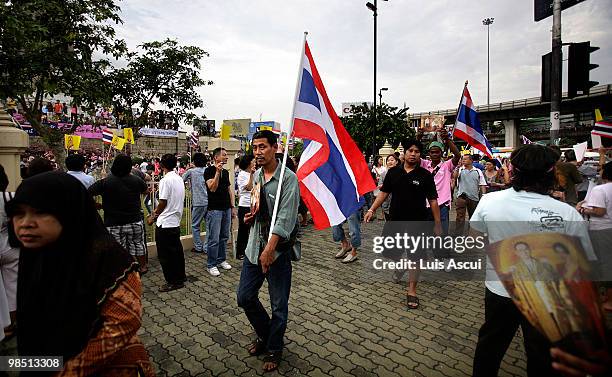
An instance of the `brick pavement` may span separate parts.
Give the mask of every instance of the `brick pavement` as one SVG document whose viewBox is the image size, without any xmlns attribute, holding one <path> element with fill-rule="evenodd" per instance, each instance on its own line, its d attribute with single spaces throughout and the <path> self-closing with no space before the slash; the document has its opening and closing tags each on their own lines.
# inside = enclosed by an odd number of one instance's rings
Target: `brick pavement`
<svg viewBox="0 0 612 377">
<path fill-rule="evenodd" d="M 303 260 L 294 264 L 286 348 L 280 370 L 274 374 L 293 376 L 468 376 L 471 372 L 472 360 L 479 327 L 483 321 L 484 284 L 476 281 L 437 282 L 423 281 L 419 286 L 421 306 L 418 310 L 405 310 L 404 285 L 392 283 L 389 273 L 374 272 L 370 266 L 375 256 L 371 250 L 371 235 L 380 234 L 381 222 L 362 225 L 364 243 L 358 261 L 346 266 L 333 258 L 337 246 L 331 241 L 331 230 L 317 231 L 308 226 L 302 240 Z M 160 376 L 250 376 L 261 375 L 262 360 L 246 356 L 245 349 L 254 335 L 241 309 L 237 307 L 235 293 L 239 279 L 240 263 L 233 261 L 234 269 L 216 278 L 209 276 L 205 268 L 205 256 L 186 253 L 187 274 L 197 279 L 188 283 L 184 289 L 168 293 L 157 293 L 157 286 L 162 283 L 162 272 L 156 259 L 151 261 L 149 273 L 143 279 L 143 322 L 140 335 Z M 514 340 L 503 362 L 500 376 L 525 376 L 524 353 L 519 334 Z M 261 296 L 264 306 L 270 308 L 265 283 Z"/>
</svg>

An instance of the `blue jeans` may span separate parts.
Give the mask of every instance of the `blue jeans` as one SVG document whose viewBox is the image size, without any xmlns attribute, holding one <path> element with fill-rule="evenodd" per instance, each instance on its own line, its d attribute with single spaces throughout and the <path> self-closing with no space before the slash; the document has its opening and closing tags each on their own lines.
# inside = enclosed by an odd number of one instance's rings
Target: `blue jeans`
<svg viewBox="0 0 612 377">
<path fill-rule="evenodd" d="M 351 245 L 356 249 L 361 246 L 361 241 L 360 222 L 358 212 L 356 212 L 349 216 L 346 222 L 348 222 L 350 238 L 351 238 Z M 345 240 L 346 238 L 343 227 L 343 223 L 332 227 L 333 241 L 338 242 Z"/>
<path fill-rule="evenodd" d="M 442 228 L 442 232 L 443 232 L 442 236 L 445 236 L 449 234 L 449 217 L 450 205 L 446 204 L 439 207 L 440 211 L 440 217 Z M 451 255 L 451 251 L 443 248 L 441 250 L 435 249 L 433 254 L 438 258 L 449 258 Z M 431 209 L 432 208 L 428 208 L 428 221 L 434 221 L 433 215 Z"/>
<path fill-rule="evenodd" d="M 201 224 L 205 217 L 207 212 L 207 206 L 193 206 L 192 209 L 192 231 L 194 248 L 198 251 L 206 251 L 206 246 L 207 240 L 204 243 L 202 242 L 200 232 L 201 234 Z M 208 240 L 208 231 L 205 236 Z"/>
<path fill-rule="evenodd" d="M 284 335 L 287 326 L 288 312 L 288 304 L 291 285 L 292 267 L 289 252 L 284 252 L 271 264 L 268 274 L 263 274 L 260 264 L 251 263 L 245 258 L 242 268 L 237 294 L 237 303 L 244 311 L 249 321 L 259 338 L 264 341 L 268 352 L 282 351 Z M 271 319 L 258 297 L 259 291 L 263 284 L 264 280 L 268 280 L 268 288 L 272 312 Z"/>
<path fill-rule="evenodd" d="M 229 238 L 230 225 L 231 221 L 231 209 L 229 208 L 225 210 L 209 210 L 206 215 L 206 221 L 207 237 L 208 241 L 207 246 L 207 268 L 215 267 L 226 260 L 226 254 L 227 242 Z"/>
</svg>

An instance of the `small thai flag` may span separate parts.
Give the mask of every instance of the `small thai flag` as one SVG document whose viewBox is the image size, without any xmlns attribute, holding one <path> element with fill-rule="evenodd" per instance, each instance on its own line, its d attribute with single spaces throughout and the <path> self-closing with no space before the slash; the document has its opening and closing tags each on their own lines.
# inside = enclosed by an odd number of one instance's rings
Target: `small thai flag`
<svg viewBox="0 0 612 377">
<path fill-rule="evenodd" d="M 103 143 L 106 144 L 112 144 L 112 141 L 114 136 L 114 132 L 108 128 L 103 131 Z"/>
<path fill-rule="evenodd" d="M 198 133 L 194 131 L 190 136 L 189 138 L 189 142 L 193 147 L 197 147 L 199 143 L 199 138 L 197 134 Z"/>
<path fill-rule="evenodd" d="M 612 122 L 598 121 L 600 122 L 596 122 L 592 131 L 592 134 L 607 138 L 612 138 Z"/>
</svg>

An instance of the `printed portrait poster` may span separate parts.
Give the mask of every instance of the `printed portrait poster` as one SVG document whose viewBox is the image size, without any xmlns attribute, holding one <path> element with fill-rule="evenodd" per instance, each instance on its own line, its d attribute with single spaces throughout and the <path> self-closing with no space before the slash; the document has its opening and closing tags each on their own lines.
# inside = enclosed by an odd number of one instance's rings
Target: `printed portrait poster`
<svg viewBox="0 0 612 377">
<path fill-rule="evenodd" d="M 579 239 L 559 233 L 535 233 L 508 238 L 487 246 L 487 252 L 498 275 L 518 308 L 531 324 L 555 344 L 569 352 L 588 358 L 606 354 L 605 319 L 597 290 L 591 280 L 591 270 Z"/>
<path fill-rule="evenodd" d="M 442 128 L 444 124 L 445 118 L 443 115 L 426 115 L 421 117 L 420 126 L 421 130 L 426 133 L 434 133 L 438 130 Z"/>
</svg>

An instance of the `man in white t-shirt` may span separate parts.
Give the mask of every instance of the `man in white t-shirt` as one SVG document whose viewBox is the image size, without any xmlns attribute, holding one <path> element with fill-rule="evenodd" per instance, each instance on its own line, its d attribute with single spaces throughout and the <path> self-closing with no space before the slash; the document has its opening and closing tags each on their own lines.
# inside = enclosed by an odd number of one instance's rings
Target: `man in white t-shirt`
<svg viewBox="0 0 612 377">
<path fill-rule="evenodd" d="M 605 310 L 612 311 L 612 284 L 610 283 L 612 271 L 612 257 L 609 251 L 612 244 L 612 162 L 608 162 L 603 166 L 602 173 L 602 184 L 594 187 L 587 195 L 584 201 L 578 203 L 577 208 L 581 214 L 588 217 L 590 234 L 593 245 L 598 258 L 599 280 L 603 280 L 603 284 L 607 289 L 607 296 L 603 306 Z"/>
<path fill-rule="evenodd" d="M 511 159 L 513 170 L 512 188 L 488 194 L 483 197 L 470 220 L 470 225 L 473 233 L 486 233 L 490 244 L 517 235 L 544 232 L 555 232 L 567 234 L 579 238 L 590 260 L 595 259 L 588 233 L 587 224 L 574 208 L 547 195 L 554 185 L 556 156 L 551 149 L 534 144 L 522 146 L 513 152 Z M 514 304 L 495 271 L 491 261 L 487 257 L 485 304 L 485 321 L 480 330 L 474 358 L 473 376 L 496 376 L 505 353 L 519 326 L 522 328 L 527 360 L 527 372 L 529 376 L 553 376 L 559 373 L 553 369 L 550 353 L 550 342 L 531 325 Z"/>
<path fill-rule="evenodd" d="M 166 283 L 159 288 L 159 292 L 167 292 L 184 287 L 185 278 L 185 264 L 182 244 L 180 240 L 180 224 L 182 216 L 185 193 L 185 188 L 182 178 L 174 172 L 177 162 L 176 156 L 166 153 L 161 160 L 161 165 L 164 175 L 159 184 L 159 203 L 148 219 L 148 223 L 151 224 L 156 221 L 155 235 L 158 255 Z"/>
<path fill-rule="evenodd" d="M 455 233 L 458 235 L 463 234 L 465 225 L 466 211 L 469 219 L 474 212 L 479 202 L 480 198 L 486 191 L 486 181 L 481 170 L 473 166 L 473 157 L 470 155 L 464 155 L 462 158 L 462 166 L 453 175 L 453 180 L 456 180 L 457 186 L 455 190 L 456 198 L 456 216 Z"/>
</svg>

